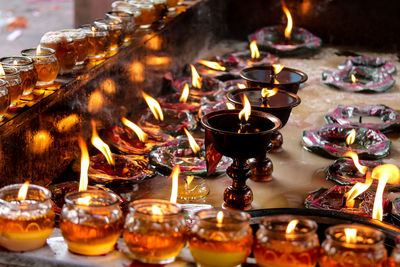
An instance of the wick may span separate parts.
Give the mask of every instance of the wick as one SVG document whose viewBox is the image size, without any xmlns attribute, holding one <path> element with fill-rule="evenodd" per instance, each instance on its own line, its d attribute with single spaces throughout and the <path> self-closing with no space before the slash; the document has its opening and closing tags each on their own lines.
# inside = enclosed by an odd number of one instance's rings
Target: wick
<svg viewBox="0 0 400 267">
<path fill-rule="evenodd" d="M 274 80 L 276 75 L 274 69 L 273 65 L 272 67 L 271 65 L 271 69 L 270 82 L 272 84 L 274 84 Z"/>
<path fill-rule="evenodd" d="M 265 107 L 268 107 L 268 101 L 269 103 L 268 98 L 269 97 L 262 97 L 262 102 Z"/>
<path fill-rule="evenodd" d="M 360 116 L 359 119 L 359 123 L 362 123 L 362 116 Z"/>
</svg>

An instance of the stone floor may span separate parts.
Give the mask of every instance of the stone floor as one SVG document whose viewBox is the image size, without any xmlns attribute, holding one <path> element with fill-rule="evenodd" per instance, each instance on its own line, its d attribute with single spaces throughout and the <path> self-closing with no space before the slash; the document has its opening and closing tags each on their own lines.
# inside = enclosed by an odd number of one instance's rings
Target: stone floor
<svg viewBox="0 0 400 267">
<path fill-rule="evenodd" d="M 74 0 L 0 0 L 0 57 L 15 55 L 19 55 L 21 50 L 23 49 L 37 46 L 42 35 L 48 31 L 69 28 L 73 27 L 74 23 Z M 13 19 L 13 17 L 18 17 L 20 16 L 26 18 L 26 28 L 17 28 L 13 30 L 8 30 L 7 27 Z M 17 37 L 13 40 L 9 40 L 12 36 Z"/>
</svg>

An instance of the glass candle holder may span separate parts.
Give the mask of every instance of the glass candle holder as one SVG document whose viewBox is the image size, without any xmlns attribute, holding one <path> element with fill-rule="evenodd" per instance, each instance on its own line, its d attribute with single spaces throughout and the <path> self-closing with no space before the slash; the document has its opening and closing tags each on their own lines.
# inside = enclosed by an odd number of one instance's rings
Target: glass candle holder
<svg viewBox="0 0 400 267">
<path fill-rule="evenodd" d="M 15 107 L 21 96 L 23 91 L 22 82 L 19 72 L 16 68 L 12 67 L 3 67 L 4 69 L 5 75 L 0 75 L 0 79 L 6 80 L 7 81 L 7 85 L 8 93 L 10 97 L 10 103 L 9 107 L 11 108 Z"/>
<path fill-rule="evenodd" d="M 140 20 L 140 25 L 139 27 L 143 29 L 149 29 L 153 22 L 157 20 L 157 16 L 155 7 L 152 2 L 145 1 L 147 2 L 134 2 L 134 3 L 135 6 L 140 9 L 141 13 Z M 133 2 L 129 2 L 129 3 L 133 3 Z"/>
<path fill-rule="evenodd" d="M 116 1 L 112 3 L 112 11 L 122 11 L 128 13 L 132 15 L 136 26 L 142 25 L 141 24 L 141 13 L 140 9 L 130 2 L 120 1 Z"/>
<path fill-rule="evenodd" d="M 168 6 L 168 11 L 172 12 L 170 11 L 176 11 L 176 7 L 177 7 L 180 1 L 181 0 L 166 0 L 167 8 Z"/>
<path fill-rule="evenodd" d="M 67 35 L 67 36 L 73 40 L 73 44 L 77 55 L 77 59 L 76 66 L 78 66 L 83 65 L 88 55 L 88 51 L 89 47 L 88 40 L 86 33 L 81 29 L 65 29 L 60 31 L 61 32 Z"/>
<path fill-rule="evenodd" d="M 56 54 L 57 59 L 60 66 L 59 74 L 67 74 L 73 72 L 73 69 L 76 64 L 78 57 L 75 47 L 73 39 L 69 37 L 64 33 L 57 31 L 59 32 L 48 32 L 41 37 L 40 44 L 43 47 L 54 49 Z"/>
<path fill-rule="evenodd" d="M 84 30 L 88 39 L 88 58 L 91 60 L 101 60 L 105 58 L 109 49 L 109 37 L 108 30 L 105 28 L 100 27 L 96 28 L 95 26 L 89 25 L 83 25 L 79 27 Z"/>
<path fill-rule="evenodd" d="M 200 210 L 195 215 L 195 221 L 190 231 L 190 236 L 188 242 L 190 251 L 198 266 L 218 266 L 223 267 L 238 266 L 244 262 L 251 252 L 253 240 L 252 231 L 249 225 L 250 216 L 246 213 L 242 212 L 231 212 L 224 210 L 214 209 Z"/>
<path fill-rule="evenodd" d="M 95 24 L 96 29 L 105 29 L 108 31 L 109 37 L 109 43 L 108 56 L 111 56 L 116 54 L 121 46 L 123 45 L 124 39 L 124 31 L 122 22 L 118 20 L 100 19 L 94 21 L 94 26 Z"/>
<path fill-rule="evenodd" d="M 34 68 L 34 64 L 32 59 L 24 56 L 18 57 L 4 57 L 0 59 L 0 62 L 3 66 L 14 67 L 19 71 L 22 82 L 22 98 L 26 97 L 32 94 L 36 84 L 38 77 L 36 69 Z"/>
<path fill-rule="evenodd" d="M 3 119 L 6 112 L 10 103 L 10 98 L 7 87 L 7 82 L 4 80 L 0 79 L 0 121 Z"/>
<path fill-rule="evenodd" d="M 123 215 L 119 205 L 119 199 L 115 194 L 100 190 L 87 190 L 87 191 L 68 193 L 65 198 L 65 203 L 62 209 L 60 227 L 63 236 L 71 252 L 83 255 L 93 256 L 106 254 L 112 251 L 122 231 L 123 223 Z"/>
<path fill-rule="evenodd" d="M 21 54 L 32 59 L 34 63 L 34 67 L 37 73 L 37 80 L 36 87 L 47 87 L 52 85 L 57 76 L 59 72 L 60 67 L 58 63 L 57 59 L 55 55 L 55 50 L 48 48 L 41 48 L 39 54 L 37 49 L 32 48 L 30 49 L 21 50 Z"/>
<path fill-rule="evenodd" d="M 253 253 L 259 266 L 280 266 L 284 267 L 297 266 L 307 267 L 316 266 L 319 254 L 319 241 L 316 233 L 317 225 L 314 221 L 306 219 L 295 219 L 290 216 L 285 216 L 271 216 L 263 220 L 256 234 L 256 240 L 254 246 Z"/>
<path fill-rule="evenodd" d="M 123 11 L 111 11 L 106 13 L 106 17 L 111 20 L 117 20 L 122 21 L 122 22 L 124 26 L 124 44 L 125 46 L 130 44 L 134 36 L 135 28 L 135 23 L 134 19 L 133 14 Z"/>
<path fill-rule="evenodd" d="M 146 199 L 131 202 L 129 209 L 130 210 L 126 218 L 125 227 L 123 234 L 123 238 L 129 249 L 133 258 L 144 263 L 159 264 L 165 264 L 173 262 L 185 244 L 185 240 L 186 226 L 182 211 L 177 205 L 164 200 Z"/>
<path fill-rule="evenodd" d="M 28 187 L 27 194 L 25 200 L 19 200 L 18 195 L 22 184 L 16 184 L 3 187 L 0 191 L 0 245 L 5 248 L 11 251 L 30 251 L 42 247 L 46 242 L 47 238 L 51 235 L 54 225 L 55 214 L 53 210 L 50 191 L 43 187 L 31 184 Z"/>
<path fill-rule="evenodd" d="M 167 4 L 166 0 L 152 0 L 153 4 L 155 8 L 156 14 L 157 19 L 162 19 L 164 14 L 166 13 L 167 9 Z"/>
<path fill-rule="evenodd" d="M 321 267 L 360 266 L 384 266 L 387 257 L 387 253 L 384 244 L 385 237 L 383 233 L 375 229 L 365 226 L 351 224 L 353 225 L 338 225 L 330 227 L 326 231 L 326 238 L 322 244 L 321 255 L 319 260 L 319 264 Z"/>
</svg>

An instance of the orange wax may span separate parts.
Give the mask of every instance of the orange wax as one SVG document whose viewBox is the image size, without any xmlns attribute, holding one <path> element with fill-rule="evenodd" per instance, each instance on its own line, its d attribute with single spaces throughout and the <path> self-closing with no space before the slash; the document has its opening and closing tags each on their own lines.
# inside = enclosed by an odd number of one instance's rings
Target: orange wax
<svg viewBox="0 0 400 267">
<path fill-rule="evenodd" d="M 244 262 L 251 252 L 252 238 L 252 234 L 248 235 L 241 238 L 234 238 L 227 240 L 224 238 L 219 238 L 218 232 L 214 232 L 217 234 L 209 239 L 202 238 L 195 234 L 190 237 L 189 242 L 189 248 L 194 259 L 203 266 L 213 266 L 226 267 L 239 265 Z M 221 237 L 224 235 L 222 233 Z"/>
<path fill-rule="evenodd" d="M 61 219 L 60 226 L 61 231 L 70 251 L 74 253 L 92 256 L 106 254 L 112 251 L 120 235 L 122 227 L 122 219 L 117 220 L 109 223 L 96 224 L 92 223 L 91 225 L 79 224 L 75 224 L 65 219 Z"/>
<path fill-rule="evenodd" d="M 45 244 L 47 239 L 51 234 L 53 229 L 54 223 L 54 219 L 55 215 L 52 209 L 43 216 L 31 218 L 7 218 L 0 215 L 0 245 L 5 248 L 11 251 L 28 251 L 36 249 L 41 247 Z"/>
<path fill-rule="evenodd" d="M 149 262 L 153 262 L 159 260 L 167 259 L 175 257 L 178 255 L 185 244 L 185 231 L 173 232 L 170 233 L 166 232 L 163 233 L 157 232 L 152 233 L 150 232 L 142 234 L 137 232 L 130 232 L 129 229 L 125 229 L 123 233 L 123 237 L 125 241 L 133 256 L 138 259 L 145 259 Z"/>
<path fill-rule="evenodd" d="M 293 242 L 289 241 L 288 242 L 279 240 L 270 240 L 268 245 L 257 242 L 254 247 L 253 253 L 257 261 L 258 265 L 263 266 L 273 267 L 277 266 L 288 267 L 307 267 L 316 266 L 319 254 L 319 246 L 312 248 L 307 248 L 296 246 Z"/>
</svg>

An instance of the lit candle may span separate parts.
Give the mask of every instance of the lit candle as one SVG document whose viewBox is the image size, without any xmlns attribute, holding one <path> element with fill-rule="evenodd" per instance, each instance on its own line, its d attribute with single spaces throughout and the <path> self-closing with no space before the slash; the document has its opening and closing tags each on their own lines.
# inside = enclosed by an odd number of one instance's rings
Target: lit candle
<svg viewBox="0 0 400 267">
<path fill-rule="evenodd" d="M 321 246 L 322 248 L 319 263 L 320 267 L 342 266 L 346 266 L 350 267 L 355 266 L 384 266 L 387 257 L 387 253 L 384 244 L 385 237 L 383 233 L 376 229 L 365 226 L 351 224 L 353 225 L 338 225 L 328 228 L 326 232 L 326 238 Z"/>
<path fill-rule="evenodd" d="M 319 253 L 319 244 L 318 237 L 316 233 L 317 225 L 314 221 L 305 219 L 294 219 L 288 216 L 270 216 L 264 220 L 257 232 L 255 244 L 253 252 L 259 266 L 276 266 L 289 267 L 294 266 L 310 267 L 316 265 Z"/>
<path fill-rule="evenodd" d="M 229 212 L 225 210 L 209 209 L 197 212 L 195 216 L 195 221 L 190 233 L 189 242 L 189 248 L 194 259 L 201 266 L 216 266 L 225 267 L 236 266 L 242 264 L 250 254 L 253 240 L 252 231 L 249 225 L 249 215 L 243 212 Z"/>
<path fill-rule="evenodd" d="M 47 239 L 51 234 L 53 229 L 55 216 L 51 200 L 51 192 L 45 188 L 35 185 L 29 184 L 28 182 L 23 185 L 19 184 L 10 185 L 0 189 L 0 245 L 9 250 L 14 251 L 28 251 L 40 248 L 45 244 Z"/>
</svg>

